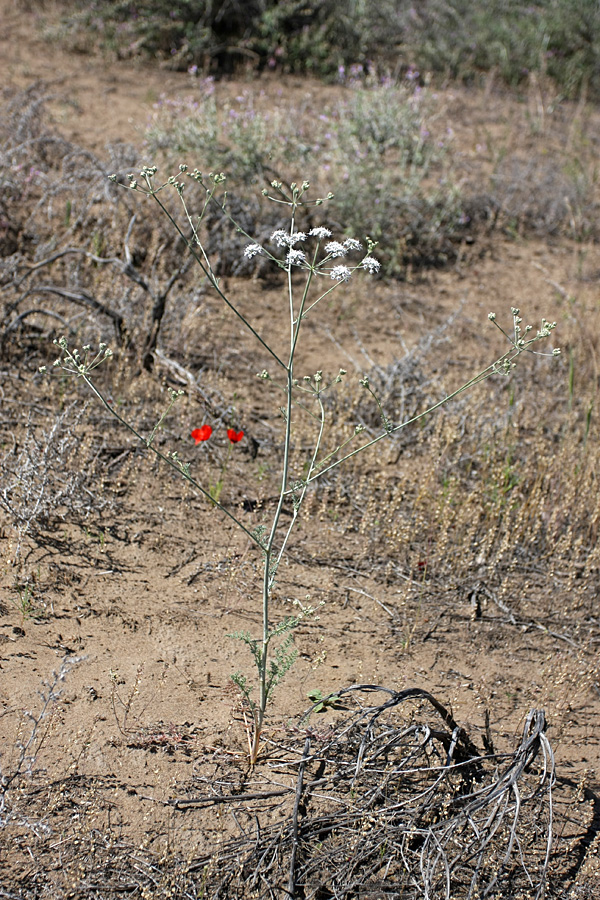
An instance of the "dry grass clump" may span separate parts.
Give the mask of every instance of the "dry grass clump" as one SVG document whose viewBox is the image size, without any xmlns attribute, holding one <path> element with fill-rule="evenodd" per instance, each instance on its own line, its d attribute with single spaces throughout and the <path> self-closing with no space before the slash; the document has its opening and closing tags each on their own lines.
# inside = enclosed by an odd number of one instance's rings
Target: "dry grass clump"
<svg viewBox="0 0 600 900">
<path fill-rule="evenodd" d="M 344 538 L 345 554 L 352 566 L 394 585 L 399 599 L 386 601 L 395 631 L 406 638 L 414 623 L 431 609 L 465 609 L 475 618 L 493 611 L 514 626 L 549 629 L 574 646 L 592 648 L 598 635 L 594 586 L 600 566 L 598 540 L 600 493 L 597 488 L 599 462 L 594 407 L 594 354 L 592 345 L 578 353 L 576 391 L 566 365 L 547 371 L 535 366 L 532 372 L 516 371 L 512 382 L 491 382 L 421 426 L 413 426 L 381 448 L 377 462 L 367 457 L 349 462 L 315 490 L 309 515 L 316 517 L 323 529 Z M 433 368 L 417 365 L 412 379 L 398 378 L 396 393 L 388 371 L 373 370 L 373 383 L 378 382 L 386 413 L 395 421 L 398 410 L 411 414 L 413 401 L 419 409 L 445 393 Z M 379 417 L 375 404 L 359 400 L 360 420 L 375 428 Z M 356 407 L 337 408 L 338 423 L 356 420 Z M 336 561 L 322 541 L 321 563 Z M 316 555 L 307 527 L 307 558 Z M 411 359 L 409 354 L 397 369 L 402 372 Z"/>
<path fill-rule="evenodd" d="M 17 422 L 5 421 L 3 430 L 13 436 L 14 443 L 0 457 L 0 506 L 15 532 L 14 563 L 21 557 L 23 541 L 27 538 L 39 539 L 51 523 L 67 514 L 74 519 L 84 519 L 92 510 L 100 512 L 106 504 L 106 499 L 93 491 L 95 471 L 90 458 L 93 454 L 84 424 L 88 413 L 87 407 L 75 401 L 53 417 L 42 416 L 38 411 L 35 423 L 31 412 L 18 441 L 10 427 Z"/>
<path fill-rule="evenodd" d="M 543 426 L 533 430 L 524 422 L 513 421 L 503 427 L 485 426 L 475 407 L 473 421 L 478 424 L 475 430 L 450 413 L 427 435 L 418 434 L 403 447 L 389 449 L 383 471 L 371 478 L 371 473 L 340 475 L 336 495 L 344 496 L 344 483 L 352 486 L 352 504 L 361 514 L 348 529 L 358 529 L 370 546 L 364 552 L 365 557 L 390 559 L 404 573 L 422 572 L 426 566 L 428 578 L 451 579 L 457 586 L 485 574 L 499 584 L 515 569 L 568 568 L 570 588 L 579 580 L 583 585 L 598 566 L 597 534 L 600 512 L 598 492 L 594 490 L 598 461 L 592 440 L 585 449 L 580 434 L 557 435 L 557 447 L 550 450 Z M 461 547 L 459 558 L 454 552 Z"/>
</svg>

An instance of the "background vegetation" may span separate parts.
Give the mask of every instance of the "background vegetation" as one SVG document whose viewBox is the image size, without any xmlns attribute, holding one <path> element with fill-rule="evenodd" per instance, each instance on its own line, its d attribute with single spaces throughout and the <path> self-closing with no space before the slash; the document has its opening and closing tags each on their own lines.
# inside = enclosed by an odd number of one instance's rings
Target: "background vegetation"
<svg viewBox="0 0 600 900">
<path fill-rule="evenodd" d="M 424 0 L 418 4 L 407 0 L 381 0 L 377 4 L 358 0 L 194 0 L 141 0 L 133 2 L 97 0 L 89 4 L 68 3 L 62 25 L 76 41 L 100 43 L 108 50 L 127 57 L 139 55 L 169 60 L 171 66 L 182 69 L 196 66 L 205 74 L 230 73 L 246 65 L 257 70 L 269 69 L 343 80 L 353 74 L 385 70 L 397 75 L 411 67 L 468 82 L 476 81 L 481 74 L 495 71 L 507 85 L 519 86 L 533 73 L 550 77 L 564 96 L 575 97 L 582 88 L 596 94 L 600 89 L 600 11 L 595 0 L 549 0 L 543 3 L 525 3 L 520 0 L 450 0 Z"/>
</svg>

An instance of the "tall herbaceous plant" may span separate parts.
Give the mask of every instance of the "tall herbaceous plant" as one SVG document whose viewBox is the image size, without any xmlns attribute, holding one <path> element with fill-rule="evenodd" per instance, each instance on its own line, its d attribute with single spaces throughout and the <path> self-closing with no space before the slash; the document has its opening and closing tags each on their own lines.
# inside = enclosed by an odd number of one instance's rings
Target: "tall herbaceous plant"
<svg viewBox="0 0 600 900">
<path fill-rule="evenodd" d="M 327 199 L 308 199 L 309 182 L 286 186 L 276 181 L 262 193 L 289 213 L 288 227 L 274 231 L 265 243 L 258 243 L 229 215 L 223 174 L 204 175 L 181 164 L 178 174 L 157 185 L 155 167 L 144 167 L 138 178 L 130 174 L 128 188 L 155 201 L 186 245 L 215 293 L 253 336 L 264 355 L 265 366 L 257 376 L 271 387 L 274 406 L 278 407 L 283 438 L 281 455 L 270 462 L 278 471 L 278 491 L 271 516 L 250 527 L 241 520 L 235 510 L 220 503 L 222 477 L 214 484 L 200 484 L 194 476 L 191 464 L 180 457 L 177 451 L 163 453 L 154 443 L 157 431 L 182 392 L 170 390 L 167 408 L 149 434 L 143 434 L 121 416 L 93 381 L 93 370 L 113 354 L 104 343 L 95 352 L 90 347 L 70 348 L 65 337 L 56 342 L 61 352 L 53 367 L 83 380 L 104 407 L 158 457 L 175 470 L 244 532 L 262 559 L 262 628 L 260 634 L 242 632 L 232 635 L 248 647 L 256 669 L 255 683 L 239 672 L 231 676 L 245 698 L 253 720 L 248 749 L 252 764 L 258 759 L 266 710 L 274 690 L 296 660 L 292 633 L 301 620 L 316 613 L 316 607 L 295 601 L 294 613 L 274 622 L 270 607 L 278 572 L 308 492 L 319 478 L 440 407 L 468 389 L 493 375 L 508 376 L 522 353 L 538 353 L 533 346 L 549 337 L 556 324 L 543 319 L 537 331 L 530 325 L 523 327 L 519 309 L 512 308 L 512 333 L 501 328 L 492 312 L 488 317 L 507 339 L 506 352 L 448 396 L 406 421 L 394 422 L 364 376 L 356 387 L 370 393 L 379 410 L 381 423 L 378 434 L 367 436 L 359 423 L 343 441 L 332 446 L 327 435 L 324 396 L 343 381 L 347 373 L 342 369 L 332 377 L 321 372 L 297 375 L 295 362 L 304 334 L 303 323 L 319 314 L 319 303 L 354 278 L 375 276 L 380 269 L 372 240 L 336 237 L 326 225 L 298 231 L 297 218 L 301 207 L 321 207 Z M 260 333 L 219 283 L 200 234 L 203 215 L 214 204 L 248 241 L 243 254 L 249 258 L 261 255 L 286 275 L 282 301 L 287 307 L 288 339 L 285 353 L 275 349 L 273 337 L 267 331 Z M 204 194 L 200 212 L 192 214 L 184 198 L 186 179 L 192 179 Z M 185 224 L 180 224 L 162 201 L 161 193 L 173 189 L 182 203 Z M 306 446 L 306 414 L 310 415 L 313 426 L 309 447 L 299 467 L 294 465 L 299 445 Z M 191 433 L 196 443 L 210 439 L 212 430 L 207 424 Z M 243 434 L 229 429 L 230 450 Z M 540 355 L 559 355 L 556 349 Z"/>
</svg>

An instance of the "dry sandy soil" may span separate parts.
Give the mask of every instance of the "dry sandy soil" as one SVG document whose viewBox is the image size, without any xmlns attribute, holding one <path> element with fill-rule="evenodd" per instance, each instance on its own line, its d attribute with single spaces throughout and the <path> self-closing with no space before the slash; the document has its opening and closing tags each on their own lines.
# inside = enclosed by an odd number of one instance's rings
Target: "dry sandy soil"
<svg viewBox="0 0 600 900">
<path fill-rule="evenodd" d="M 499 418 L 511 436 L 506 389 L 486 386 L 455 417 L 384 452 L 315 493 L 291 547 L 275 600 L 275 614 L 284 616 L 293 598 L 325 603 L 319 617 L 296 630 L 297 663 L 273 697 L 263 757 L 254 771 L 247 770 L 244 710 L 229 675 L 239 668 L 251 674 L 247 650 L 228 634 L 261 628 L 257 590 L 260 563 L 248 543 L 204 501 L 137 451 L 134 442 L 94 406 L 68 427 L 79 437 L 64 468 L 95 454 L 97 481 L 84 523 L 58 517 L 34 538 L 24 537 L 17 562 L 18 530 L 6 511 L 0 512 L 3 544 L 0 574 L 0 763 L 4 777 L 20 772 L 8 786 L 0 834 L 0 897 L 143 897 L 200 896 L 211 846 L 244 833 L 253 841 L 261 808 L 270 826 L 291 814 L 298 768 L 276 769 L 301 751 L 306 732 L 297 724 L 313 688 L 326 694 L 359 683 L 426 690 L 445 706 L 477 745 L 510 753 L 518 744 L 529 710 L 543 708 L 556 764 L 554 839 L 547 889 L 551 897 L 600 897 L 600 800 L 598 564 L 594 534 L 572 551 L 579 569 L 570 568 L 563 542 L 560 559 L 539 553 L 514 516 L 530 507 L 532 493 L 517 494 L 507 529 L 486 558 L 485 539 L 476 554 L 459 543 L 480 513 L 461 500 L 462 514 L 441 509 L 441 469 L 461 465 L 457 434 L 462 429 L 472 449 Z M 475 242 L 455 263 L 394 284 L 352 288 L 326 308 L 300 356 L 299 371 L 390 367 L 425 335 L 434 334 L 429 375 L 450 390 L 502 345 L 480 338 L 489 312 L 522 305 L 530 322 L 546 315 L 559 321 L 555 342 L 566 349 L 551 376 L 552 361 L 540 361 L 530 390 L 526 373 L 514 382 L 515 417 L 538 457 L 531 492 L 561 455 L 566 432 L 552 428 L 550 395 L 566 410 L 569 347 L 582 362 L 581 409 L 569 422 L 581 431 L 586 405 L 595 392 L 600 252 L 592 239 L 582 245 L 565 237 L 513 239 L 499 232 Z M 232 455 L 223 499 L 252 517 L 259 497 L 267 510 L 279 424 L 254 376 L 266 361 L 213 299 L 204 296 L 201 313 L 164 323 L 163 354 L 202 374 L 201 393 L 165 362 L 151 374 L 118 363 L 103 382 L 133 418 L 146 403 L 146 422 L 164 402 L 164 385 L 189 388 L 165 430 L 165 442 L 187 459 L 196 451 L 208 479 L 218 472 L 226 448 L 217 404 L 222 397 L 247 435 Z M 78 53 L 42 39 L 33 11 L 3 0 L 0 39 L 4 89 L 23 89 L 43 80 L 53 130 L 99 156 L 111 140 L 141 145 L 144 127 L 158 96 L 178 97 L 190 89 L 189 76 Z M 17 455 L 24 445 L 27 416 L 43 424 L 61 401 L 60 391 L 36 375 L 41 353 L 5 350 L 2 362 L 3 453 Z M 467 170 L 479 135 L 508 130 L 516 107 L 508 97 L 451 90 L 446 101 Z M 593 517 L 598 489 L 591 461 L 584 475 L 564 471 L 555 493 L 533 517 L 570 516 L 578 503 Z M 260 328 L 284 329 L 278 285 L 231 278 L 228 283 Z M 301 91 L 309 103 L 339 89 L 274 78 L 244 84 L 282 104 Z M 471 467 L 472 494 L 486 493 L 481 480 L 497 478 L 505 458 Z M 213 411 L 216 444 L 195 450 L 188 436 Z M 197 798 L 259 792 L 259 807 L 202 803 Z M 282 785 L 291 791 L 290 805 L 267 809 L 267 792 Z M 320 712 L 314 732 L 323 736 L 339 718 L 339 709 Z M 511 560 L 511 541 L 530 540 L 529 564 Z M 185 866 L 196 889 L 178 887 Z M 410 715 L 426 716 L 423 697 Z M 240 86 L 229 82 L 217 89 L 234 93 Z M 339 406 L 351 419 L 352 401 Z M 515 896 L 537 896 L 521 886 Z M 595 424 L 587 440 L 597 442 Z"/>
</svg>

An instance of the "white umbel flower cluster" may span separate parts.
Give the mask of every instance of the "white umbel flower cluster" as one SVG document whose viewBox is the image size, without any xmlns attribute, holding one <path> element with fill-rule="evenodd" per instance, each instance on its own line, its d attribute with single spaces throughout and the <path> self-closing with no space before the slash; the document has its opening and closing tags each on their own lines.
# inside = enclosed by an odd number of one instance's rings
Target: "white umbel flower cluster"
<svg viewBox="0 0 600 900">
<path fill-rule="evenodd" d="M 346 266 L 342 265 L 339 265 L 332 268 L 330 275 L 332 280 L 343 281 L 347 281 L 350 279 L 351 273 L 350 269 Z"/>
<path fill-rule="evenodd" d="M 288 232 L 282 229 L 275 230 L 270 237 L 270 241 L 278 247 L 286 249 L 285 262 L 289 266 L 300 266 L 322 275 L 328 274 L 333 281 L 347 282 L 356 268 L 362 268 L 372 275 L 377 274 L 381 268 L 380 262 L 370 255 L 365 256 L 362 261 L 354 265 L 339 265 L 327 266 L 328 261 L 345 257 L 350 253 L 355 253 L 364 250 L 361 242 L 353 238 L 347 238 L 343 241 L 331 240 L 324 244 L 325 257 L 319 262 L 315 260 L 309 262 L 305 253 L 295 245 L 306 242 L 308 238 L 316 238 L 318 242 L 326 240 L 332 236 L 331 230 L 323 226 L 315 226 L 307 232 L 295 231 Z M 250 243 L 243 251 L 246 258 L 251 259 L 262 253 L 270 254 L 259 243 Z M 375 245 L 369 242 L 369 250 Z M 285 261 L 281 260 L 280 265 Z"/>
<path fill-rule="evenodd" d="M 367 256 L 362 260 L 361 266 L 367 270 L 371 274 L 376 274 L 380 269 L 380 263 L 374 257 Z"/>
<path fill-rule="evenodd" d="M 270 240 L 280 247 L 293 247 L 296 243 L 305 241 L 307 237 L 306 233 L 302 232 L 297 232 L 289 233 L 282 230 L 276 230 L 271 236 Z"/>
<path fill-rule="evenodd" d="M 304 253 L 300 250 L 294 249 L 290 249 L 286 257 L 287 261 L 291 265 L 301 265 L 306 262 L 306 257 Z"/>
</svg>

